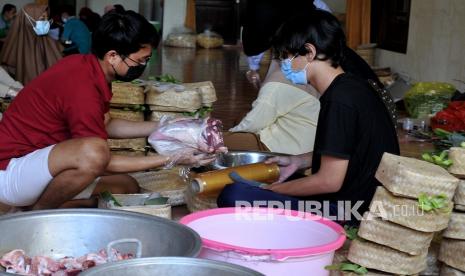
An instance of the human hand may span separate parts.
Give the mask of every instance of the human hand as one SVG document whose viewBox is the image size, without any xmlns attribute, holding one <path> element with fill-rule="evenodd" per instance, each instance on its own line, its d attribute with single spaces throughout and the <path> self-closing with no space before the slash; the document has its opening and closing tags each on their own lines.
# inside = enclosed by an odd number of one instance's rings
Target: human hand
<svg viewBox="0 0 465 276">
<path fill-rule="evenodd" d="M 293 174 L 299 169 L 300 169 L 303 163 L 302 157 L 298 156 L 276 156 L 271 158 L 270 158 L 265 161 L 265 164 L 270 164 L 275 163 L 279 166 L 280 170 L 280 176 L 277 182 L 274 183 L 281 183 L 291 176 Z"/>
<path fill-rule="evenodd" d="M 172 158 L 175 164 L 184 165 L 192 167 L 198 167 L 207 165 L 211 163 L 216 159 L 216 154 L 197 152 L 199 151 L 193 151 L 186 153 L 180 154 L 174 158 Z"/>
</svg>

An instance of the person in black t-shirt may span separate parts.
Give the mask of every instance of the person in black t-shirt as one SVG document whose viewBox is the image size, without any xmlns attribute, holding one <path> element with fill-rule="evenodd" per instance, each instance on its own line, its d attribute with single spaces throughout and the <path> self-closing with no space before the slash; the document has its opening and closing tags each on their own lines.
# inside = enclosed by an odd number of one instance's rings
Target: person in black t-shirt
<svg viewBox="0 0 465 276">
<path fill-rule="evenodd" d="M 301 199 L 330 203 L 332 214 L 345 205 L 336 205 L 342 201 L 347 206 L 357 207 L 358 200 L 363 204 L 356 210 L 361 214 L 368 209 L 369 204 L 379 183 L 374 176 L 384 151 L 399 155 L 399 147 L 396 132 L 389 113 L 382 99 L 371 87 L 366 79 L 346 72 L 341 67 L 347 47 L 343 30 L 335 17 L 327 12 L 316 10 L 305 16 L 298 16 L 283 24 L 276 34 L 273 45 L 275 52 L 281 60 L 281 67 L 285 76 L 295 84 L 311 84 L 322 95 L 320 99 L 321 105 L 318 122 L 314 151 L 303 155 L 286 157 L 277 157 L 266 161 L 270 163 L 277 163 L 280 167 L 280 177 L 278 182 L 260 189 L 240 182 L 248 182 L 239 180 L 234 184 L 226 186 L 220 195 L 218 201 L 219 207 L 236 206 L 238 201 L 272 201 L 291 202 L 291 209 L 301 209 Z M 312 175 L 284 182 L 298 170 L 312 168 Z M 348 219 L 353 221 L 354 217 Z"/>
</svg>

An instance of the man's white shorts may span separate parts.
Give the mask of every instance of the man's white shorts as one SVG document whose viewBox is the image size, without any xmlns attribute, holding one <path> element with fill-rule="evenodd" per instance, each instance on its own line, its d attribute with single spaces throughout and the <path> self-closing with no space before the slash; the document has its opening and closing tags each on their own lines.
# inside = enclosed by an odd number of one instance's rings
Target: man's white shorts
<svg viewBox="0 0 465 276">
<path fill-rule="evenodd" d="M 37 150 L 22 157 L 11 159 L 8 166 L 4 171 L 0 170 L 0 202 L 12 206 L 29 206 L 34 204 L 39 198 L 53 177 L 49 171 L 48 162 L 49 155 L 54 146 L 54 145 Z M 77 199 L 81 199 L 90 197 L 97 183 L 98 179 L 74 198 Z"/>
</svg>

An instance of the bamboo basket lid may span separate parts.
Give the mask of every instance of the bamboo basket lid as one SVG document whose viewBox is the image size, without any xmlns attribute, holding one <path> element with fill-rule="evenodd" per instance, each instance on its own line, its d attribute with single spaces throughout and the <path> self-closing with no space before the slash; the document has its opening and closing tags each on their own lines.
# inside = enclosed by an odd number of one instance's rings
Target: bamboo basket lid
<svg viewBox="0 0 465 276">
<path fill-rule="evenodd" d="M 368 212 L 366 212 L 360 225 L 358 235 L 366 240 L 374 242 L 378 244 L 384 245 L 411 255 L 420 255 L 427 251 L 433 237 L 433 233 L 420 232 L 388 221 L 382 219 Z"/>
<path fill-rule="evenodd" d="M 441 267 L 441 271 L 440 275 L 443 276 L 465 276 L 465 272 L 463 272 L 461 271 L 446 265 L 444 265 Z"/>
<path fill-rule="evenodd" d="M 128 211 L 146 214 L 165 218 L 170 219 L 172 218 L 171 209 L 171 205 L 167 204 L 161 205 L 146 205 L 124 206 L 120 207 L 116 206 L 112 206 L 105 201 L 99 198 L 98 203 L 98 208 L 121 210 Z M 151 194 L 112 194 L 118 201 L 123 202 L 127 199 L 128 200 L 135 198 L 148 198 Z"/>
<path fill-rule="evenodd" d="M 212 82 L 210 81 L 203 81 L 205 82 L 188 83 L 182 84 L 189 90 L 195 90 L 200 94 L 201 98 L 202 105 L 212 106 L 211 105 L 211 104 L 217 101 L 216 91 Z"/>
<path fill-rule="evenodd" d="M 461 211 L 465 211 L 465 205 L 456 204 L 454 207 L 454 209 Z"/>
<path fill-rule="evenodd" d="M 395 274 L 407 275 L 419 273 L 426 268 L 426 257 L 427 253 L 425 250 L 424 254 L 414 256 L 395 250 L 391 248 L 367 241 L 357 240 L 353 240 L 349 250 L 348 259 L 352 262 L 358 264 L 367 268 Z"/>
<path fill-rule="evenodd" d="M 110 149 L 124 149 L 141 150 L 139 151 L 145 150 L 146 145 L 147 147 L 147 142 L 146 138 L 136 138 L 134 139 L 107 139 Z"/>
<path fill-rule="evenodd" d="M 154 105 L 150 105 L 149 108 L 151 111 L 155 111 L 174 112 L 194 112 L 196 111 L 201 107 L 197 108 L 188 107 L 184 108 L 168 106 Z"/>
<path fill-rule="evenodd" d="M 370 206 L 370 212 L 382 218 L 392 222 L 418 231 L 427 232 L 436 232 L 445 229 L 448 225 L 450 217 L 450 211 L 439 211 L 425 212 L 418 207 L 418 200 L 413 199 L 397 197 L 388 192 L 385 188 L 379 186 L 377 189 Z M 448 204 L 452 207 L 452 203 Z"/>
<path fill-rule="evenodd" d="M 428 250 L 427 259 L 427 268 L 421 272 L 420 271 L 420 275 L 425 276 L 434 276 L 439 275 L 440 269 L 440 263 L 438 259 L 440 244 L 436 242 L 433 240 Z"/>
<path fill-rule="evenodd" d="M 439 166 L 418 159 L 403 157 L 387 153 L 384 153 L 381 161 L 375 176 L 382 184 L 385 188 L 395 195 L 414 198 L 418 198 L 420 194 L 424 193 L 428 195 L 437 195 L 442 194 L 446 195 L 448 199 L 452 200 L 459 181 L 460 180 L 451 175 L 444 169 Z"/>
<path fill-rule="evenodd" d="M 449 149 L 448 157 L 453 163 L 449 168 L 449 172 L 461 178 L 465 178 L 465 148 L 457 147 L 453 147 Z"/>
<path fill-rule="evenodd" d="M 122 156 L 137 157 L 141 157 L 146 155 L 146 154 L 145 150 L 111 150 L 111 154 L 114 155 Z"/>
<path fill-rule="evenodd" d="M 448 238 L 461 240 L 465 240 L 465 213 L 453 212 L 452 212 L 448 227 L 446 229 L 443 234 L 443 237 Z"/>
<path fill-rule="evenodd" d="M 135 121 L 139 122 L 140 121 L 144 121 L 144 114 L 143 112 L 131 111 L 126 111 L 124 110 L 111 108 L 109 112 L 110 113 L 110 117 L 114 119 L 123 119 L 131 121 Z"/>
<path fill-rule="evenodd" d="M 153 105 L 163 107 L 168 107 L 194 111 L 202 107 L 202 100 L 201 96 L 197 90 L 186 90 L 182 92 L 176 92 L 173 88 L 161 93 L 156 91 L 153 87 L 147 92 L 146 104 Z"/>
<path fill-rule="evenodd" d="M 180 168 L 174 168 L 170 170 L 161 170 L 145 172 L 134 173 L 129 175 L 135 178 L 141 188 L 141 191 L 149 193 L 156 192 L 160 193 L 163 196 L 169 198 L 168 203 L 173 206 L 176 206 L 185 204 L 185 193 L 187 186 L 183 178 L 181 177 L 179 172 Z"/>
<path fill-rule="evenodd" d="M 113 96 L 110 103 L 115 104 L 130 104 L 139 105 L 145 103 L 145 95 L 143 87 L 133 84 L 129 82 L 112 82 L 112 90 Z"/>
<path fill-rule="evenodd" d="M 446 238 L 442 240 L 438 259 L 449 266 L 458 270 L 465 271 L 465 241 L 461 240 L 455 240 Z"/>
<path fill-rule="evenodd" d="M 461 180 L 458 185 L 454 198 L 454 203 L 458 205 L 465 205 L 465 180 Z"/>
<path fill-rule="evenodd" d="M 175 112 L 157 111 L 152 111 L 150 117 L 149 116 L 149 121 L 157 121 L 157 122 L 161 120 L 163 116 L 168 116 L 168 117 L 176 119 L 177 118 L 182 118 L 187 117 L 181 112 Z"/>
</svg>

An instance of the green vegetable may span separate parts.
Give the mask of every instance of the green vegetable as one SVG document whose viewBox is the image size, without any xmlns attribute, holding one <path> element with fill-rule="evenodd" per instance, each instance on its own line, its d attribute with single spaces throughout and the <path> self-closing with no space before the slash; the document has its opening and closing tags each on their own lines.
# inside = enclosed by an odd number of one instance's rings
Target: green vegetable
<svg viewBox="0 0 465 276">
<path fill-rule="evenodd" d="M 348 239 L 353 240 L 357 239 L 358 237 L 358 228 L 349 226 L 345 225 L 347 226 L 344 226 L 345 234 Z"/>
<path fill-rule="evenodd" d="M 326 270 L 333 270 L 344 271 L 353 272 L 359 275 L 363 275 L 368 273 L 368 270 L 364 267 L 357 264 L 352 263 L 348 262 L 345 262 L 341 263 L 328 266 L 325 267 Z"/>
<path fill-rule="evenodd" d="M 205 107 L 205 106 L 199 109 L 194 112 L 184 112 L 183 115 L 186 116 L 194 117 L 205 118 L 209 113 L 213 111 L 213 108 L 211 107 Z"/>
<path fill-rule="evenodd" d="M 422 159 L 426 161 L 440 166 L 446 169 L 452 165 L 453 164 L 452 160 L 448 159 L 448 152 L 445 150 L 438 155 L 431 153 L 423 153 L 422 155 Z"/>
<path fill-rule="evenodd" d="M 438 128 L 434 129 L 434 131 L 435 135 L 441 138 L 446 138 L 450 135 L 452 134 L 452 133 L 442 129 Z"/>
<path fill-rule="evenodd" d="M 155 77 L 156 80 L 162 82 L 163 82 L 178 84 L 182 82 L 180 81 L 173 76 L 169 74 L 164 74 L 166 75 L 162 75 Z"/>
<path fill-rule="evenodd" d="M 418 199 L 419 208 L 427 212 L 439 210 L 437 211 L 449 211 L 449 201 L 447 200 L 447 196 L 443 194 L 433 196 L 429 196 L 425 194 L 420 194 L 419 198 Z"/>
<path fill-rule="evenodd" d="M 169 198 L 167 197 L 157 197 L 159 198 L 154 198 L 146 200 L 144 203 L 144 205 L 166 205 L 168 201 Z"/>
<path fill-rule="evenodd" d="M 122 207 L 122 204 L 117 201 L 111 193 L 112 192 L 107 191 L 103 191 L 105 192 L 100 193 L 100 197 L 105 201 L 109 203 L 113 203 L 113 205 L 118 207 Z"/>
<path fill-rule="evenodd" d="M 145 105 L 130 105 L 122 107 L 122 110 L 127 111 L 142 112 L 146 110 L 146 109 Z"/>
<path fill-rule="evenodd" d="M 461 143 L 460 146 L 463 148 L 465 148 L 465 141 Z"/>
<path fill-rule="evenodd" d="M 452 96 L 456 89 L 453 85 L 447 83 L 431 82 L 419 82 L 414 84 L 410 90 L 406 94 L 404 98 L 405 107 L 411 117 L 416 118 L 428 116 L 431 114 L 434 114 L 444 109 L 448 104 Z"/>
</svg>

